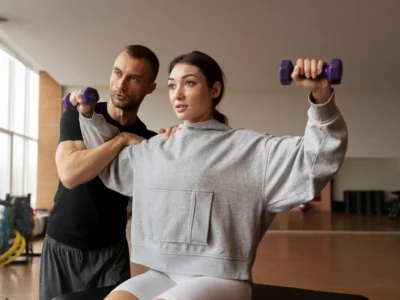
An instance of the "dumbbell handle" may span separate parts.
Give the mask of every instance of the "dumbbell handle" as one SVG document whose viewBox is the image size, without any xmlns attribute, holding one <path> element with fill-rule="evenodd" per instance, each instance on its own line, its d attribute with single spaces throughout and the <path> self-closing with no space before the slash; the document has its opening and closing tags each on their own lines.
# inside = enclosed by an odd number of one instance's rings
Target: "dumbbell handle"
<svg viewBox="0 0 400 300">
<path fill-rule="evenodd" d="M 92 106 L 96 104 L 99 100 L 99 95 L 97 90 L 93 88 L 89 87 L 87 87 L 82 91 L 81 96 L 83 104 L 84 104 Z M 75 109 L 77 108 L 70 102 L 70 92 L 63 97 L 62 102 L 64 108 L 68 110 Z"/>
<path fill-rule="evenodd" d="M 331 67 L 329 65 L 325 65 L 322 70 L 322 71 L 315 79 L 311 77 L 312 78 L 308 78 L 309 79 L 312 80 L 317 80 L 325 78 L 329 78 L 329 74 L 330 70 Z M 307 78 L 305 75 L 300 75 L 300 78 L 307 79 Z"/>
<path fill-rule="evenodd" d="M 343 71 L 342 61 L 339 59 L 332 59 L 330 63 L 323 66 L 322 72 L 318 75 L 316 79 L 327 78 L 331 84 L 340 84 L 341 82 Z M 293 63 L 289 60 L 283 60 L 280 65 L 279 71 L 279 75 L 280 79 L 282 85 L 290 85 L 292 81 L 291 76 L 294 69 Z M 307 77 L 301 74 L 300 78 L 305 78 Z M 310 78 L 311 80 L 314 78 Z"/>
</svg>

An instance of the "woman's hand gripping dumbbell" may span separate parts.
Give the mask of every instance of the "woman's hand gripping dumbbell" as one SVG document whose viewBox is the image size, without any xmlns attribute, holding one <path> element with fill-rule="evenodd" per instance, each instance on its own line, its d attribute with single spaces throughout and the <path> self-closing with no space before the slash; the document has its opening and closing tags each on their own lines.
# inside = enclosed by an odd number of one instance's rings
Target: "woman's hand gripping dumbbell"
<svg viewBox="0 0 400 300">
<path fill-rule="evenodd" d="M 63 107 L 68 110 L 74 109 L 78 109 L 85 117 L 92 117 L 92 108 L 99 100 L 99 95 L 96 89 L 89 87 L 86 88 L 77 90 L 64 96 L 63 100 L 62 98 Z"/>
<path fill-rule="evenodd" d="M 343 65 L 341 59 L 333 59 L 328 65 L 325 61 L 314 59 L 303 59 L 299 58 L 294 67 L 292 62 L 288 60 L 285 60 L 281 62 L 279 70 L 279 78 L 282 85 L 290 85 L 294 81 L 298 87 L 305 89 L 311 94 L 311 98 L 314 103 L 322 104 L 329 100 L 333 92 L 331 85 L 341 83 L 343 71 Z"/>
<path fill-rule="evenodd" d="M 322 61 L 314 62 L 316 67 L 319 72 L 314 76 L 310 76 L 309 78 L 316 80 L 320 79 L 325 78 L 333 85 L 338 85 L 342 82 L 343 68 L 343 64 L 341 59 L 336 58 L 331 60 L 329 64 L 325 63 L 321 65 Z M 281 85 L 290 85 L 292 82 L 292 75 L 295 68 L 293 64 L 290 60 L 284 60 L 280 62 L 279 71 L 279 78 Z M 308 77 L 303 74 L 302 73 L 301 78 L 308 78 Z M 300 60 L 303 64 L 303 60 L 299 59 L 298 61 Z"/>
</svg>

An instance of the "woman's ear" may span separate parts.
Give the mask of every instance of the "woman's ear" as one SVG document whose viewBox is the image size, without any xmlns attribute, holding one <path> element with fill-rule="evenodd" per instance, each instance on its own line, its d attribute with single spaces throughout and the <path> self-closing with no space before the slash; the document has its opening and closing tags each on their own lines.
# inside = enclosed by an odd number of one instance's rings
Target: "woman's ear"
<svg viewBox="0 0 400 300">
<path fill-rule="evenodd" d="M 216 82 L 213 87 L 212 90 L 212 98 L 216 98 L 220 95 L 221 91 L 221 84 L 220 82 Z"/>
</svg>

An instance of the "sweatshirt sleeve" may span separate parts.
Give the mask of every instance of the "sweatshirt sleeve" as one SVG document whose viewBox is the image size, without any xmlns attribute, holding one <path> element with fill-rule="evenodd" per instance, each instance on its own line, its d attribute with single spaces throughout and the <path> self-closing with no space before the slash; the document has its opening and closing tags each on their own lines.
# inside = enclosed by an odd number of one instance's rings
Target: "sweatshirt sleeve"
<svg viewBox="0 0 400 300">
<path fill-rule="evenodd" d="M 335 94 L 332 90 L 332 95 L 326 103 L 316 104 L 309 98 L 308 120 L 303 137 L 286 136 L 269 138 L 267 142 L 267 159 L 263 190 L 263 196 L 269 212 L 276 213 L 286 211 L 298 205 L 314 199 L 339 170 L 346 154 L 348 142 L 348 133 L 347 126 L 335 102 Z"/>
<path fill-rule="evenodd" d="M 122 149 L 119 153 L 103 170 L 98 176 L 108 188 L 127 196 L 132 196 L 133 190 L 133 153 L 134 147 L 130 146 Z M 110 140 L 119 134 L 119 129 L 106 121 L 103 115 L 93 112 L 92 118 L 86 118 L 79 112 L 79 118 L 80 126 L 84 142 L 88 149 L 97 147 Z"/>
</svg>

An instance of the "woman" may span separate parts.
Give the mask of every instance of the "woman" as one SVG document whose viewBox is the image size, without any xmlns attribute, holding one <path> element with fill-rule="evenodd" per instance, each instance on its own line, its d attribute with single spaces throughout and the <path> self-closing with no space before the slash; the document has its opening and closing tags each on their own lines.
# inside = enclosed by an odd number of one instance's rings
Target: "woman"
<svg viewBox="0 0 400 300">
<path fill-rule="evenodd" d="M 308 91 L 310 105 L 304 137 L 277 137 L 249 130 L 231 128 L 226 124 L 226 117 L 215 109 L 224 95 L 224 81 L 222 69 L 210 56 L 197 51 L 176 57 L 170 64 L 168 81 L 170 102 L 178 118 L 183 121 L 181 128 L 167 141 L 161 134 L 145 142 L 120 133 L 121 143 L 127 145 L 105 169 L 99 176 L 108 187 L 135 199 L 132 211 L 132 262 L 144 265 L 151 270 L 146 273 L 132 278 L 118 286 L 106 299 L 176 299 L 180 300 L 215 299 L 231 299 L 244 300 L 251 299 L 251 271 L 256 255 L 257 246 L 276 214 L 290 209 L 313 199 L 340 168 L 347 149 L 347 127 L 335 103 L 334 93 L 327 79 L 314 80 L 322 71 L 324 61 L 299 59 L 292 76 L 297 85 Z M 96 147 L 119 134 L 117 129 L 106 122 L 88 106 L 79 104 L 80 124 L 87 148 Z"/>
</svg>

